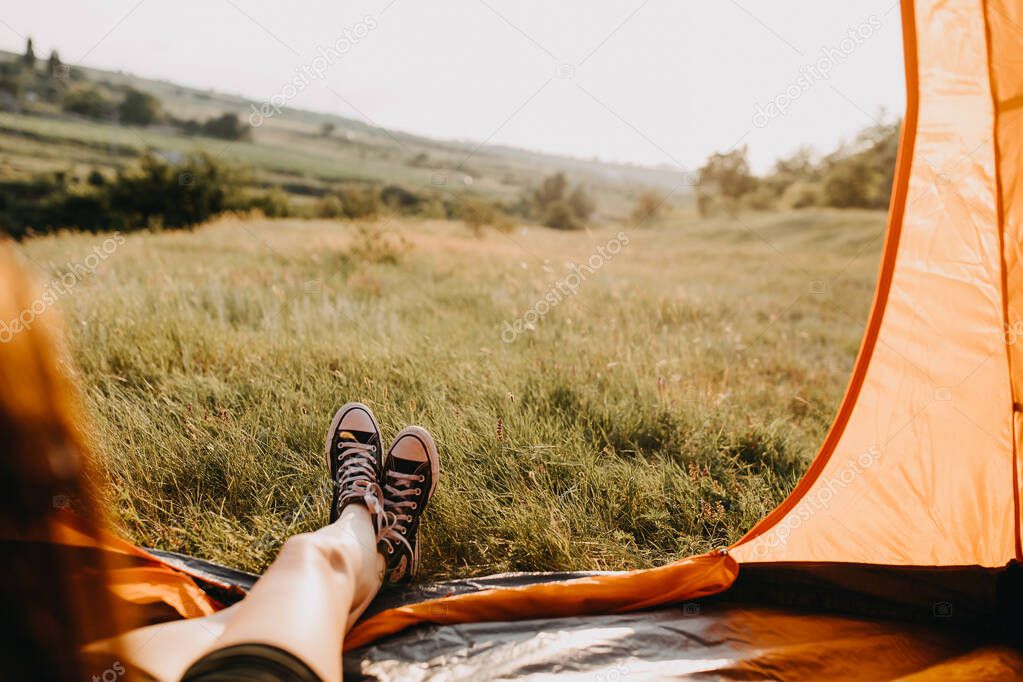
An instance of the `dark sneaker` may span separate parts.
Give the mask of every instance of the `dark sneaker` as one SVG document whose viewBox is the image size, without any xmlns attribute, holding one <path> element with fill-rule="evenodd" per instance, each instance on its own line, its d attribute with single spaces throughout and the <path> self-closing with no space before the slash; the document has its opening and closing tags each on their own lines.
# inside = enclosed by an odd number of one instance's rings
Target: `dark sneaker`
<svg viewBox="0 0 1023 682">
<path fill-rule="evenodd" d="M 422 515 L 436 487 L 440 472 L 439 459 L 435 443 L 429 433 L 421 427 L 411 426 L 400 431 L 386 455 L 381 483 L 383 489 L 386 525 L 381 532 L 379 547 L 387 562 L 385 577 L 390 583 L 410 579 L 418 571 L 419 561 L 418 531 Z"/>
<path fill-rule="evenodd" d="M 360 403 L 347 403 L 336 413 L 326 434 L 325 449 L 331 479 L 334 483 L 330 512 L 330 523 L 334 522 L 349 503 L 358 502 L 367 505 L 379 532 L 383 515 L 380 483 L 382 470 L 382 450 L 380 430 L 374 415 L 368 407 Z"/>
</svg>

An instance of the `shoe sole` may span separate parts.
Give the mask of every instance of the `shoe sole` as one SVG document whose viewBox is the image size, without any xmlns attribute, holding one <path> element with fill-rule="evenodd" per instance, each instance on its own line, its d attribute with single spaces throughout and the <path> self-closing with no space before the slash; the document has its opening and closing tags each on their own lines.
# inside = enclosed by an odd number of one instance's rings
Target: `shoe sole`
<svg viewBox="0 0 1023 682">
<path fill-rule="evenodd" d="M 382 443 L 383 439 L 379 425 L 374 414 L 370 408 L 364 404 L 357 402 L 351 402 L 345 404 L 336 412 L 326 433 L 324 449 L 324 455 L 328 473 L 332 476 L 331 449 L 331 443 L 341 421 L 347 413 L 353 409 L 362 409 L 369 415 L 378 436 Z"/>
<path fill-rule="evenodd" d="M 440 473 L 440 461 L 435 442 L 430 434 L 425 428 L 413 425 L 402 429 L 393 439 L 392 444 L 398 442 L 403 436 L 410 435 L 415 436 L 426 445 L 427 454 L 431 469 L 431 486 L 427 494 L 426 502 L 421 513 L 425 513 L 426 506 L 432 498 L 439 481 Z M 418 572 L 420 560 L 420 544 L 417 537 L 407 578 L 413 578 Z M 385 471 L 390 455 L 390 447 L 385 457 L 384 465 Z"/>
</svg>

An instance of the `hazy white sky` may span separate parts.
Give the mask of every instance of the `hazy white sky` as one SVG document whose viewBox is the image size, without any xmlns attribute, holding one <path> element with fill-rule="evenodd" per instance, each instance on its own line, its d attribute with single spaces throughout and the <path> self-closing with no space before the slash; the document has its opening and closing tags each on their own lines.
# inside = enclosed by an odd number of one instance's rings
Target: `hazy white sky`
<svg viewBox="0 0 1023 682">
<path fill-rule="evenodd" d="M 804 143 L 827 149 L 870 122 L 881 107 L 900 115 L 904 104 L 900 19 L 897 0 L 778 0 L 562 0 L 327 0 L 282 2 L 269 0 L 109 0 L 86 3 L 70 0 L 8 2 L 0 11 L 0 47 L 19 50 L 31 34 L 41 55 L 56 47 L 66 62 L 115 69 L 263 99 L 288 93 L 289 105 L 344 114 L 389 127 L 441 137 L 487 141 L 582 156 L 650 163 L 699 164 L 710 152 L 745 143 L 758 170 Z M 336 45 L 340 50 L 317 60 L 318 49 Z M 304 71 L 302 89 L 284 87 Z M 788 101 L 783 115 L 767 106 Z"/>
</svg>

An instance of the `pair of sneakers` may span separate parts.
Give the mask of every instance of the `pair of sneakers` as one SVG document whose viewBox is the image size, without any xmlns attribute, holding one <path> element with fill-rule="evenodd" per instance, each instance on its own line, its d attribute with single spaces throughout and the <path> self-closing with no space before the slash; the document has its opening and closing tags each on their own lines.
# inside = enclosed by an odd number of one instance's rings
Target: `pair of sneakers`
<svg viewBox="0 0 1023 682">
<path fill-rule="evenodd" d="M 385 578 L 389 583 L 407 580 L 415 575 L 419 566 L 418 531 L 422 515 L 437 485 L 440 469 L 436 445 L 428 432 L 420 426 L 410 426 L 399 432 L 385 454 L 378 422 L 370 409 L 361 403 L 348 403 L 337 411 L 326 434 L 325 451 L 331 478 L 334 483 L 330 514 L 332 524 L 350 503 L 365 504 L 374 521 L 378 546 L 386 561 Z"/>
</svg>

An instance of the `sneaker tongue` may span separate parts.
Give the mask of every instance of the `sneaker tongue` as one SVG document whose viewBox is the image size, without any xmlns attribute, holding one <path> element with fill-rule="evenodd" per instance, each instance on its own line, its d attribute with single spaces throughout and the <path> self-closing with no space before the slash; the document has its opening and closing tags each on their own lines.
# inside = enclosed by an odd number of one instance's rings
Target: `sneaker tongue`
<svg viewBox="0 0 1023 682">
<path fill-rule="evenodd" d="M 390 469 L 405 474 L 413 474 L 425 469 L 429 466 L 428 462 L 411 460 L 398 457 L 393 457 L 388 465 Z"/>
<path fill-rule="evenodd" d="M 375 432 L 367 432 L 356 429 L 347 429 L 345 430 L 340 430 L 337 437 L 340 442 L 350 442 L 364 444 L 374 443 L 377 439 Z"/>
</svg>

